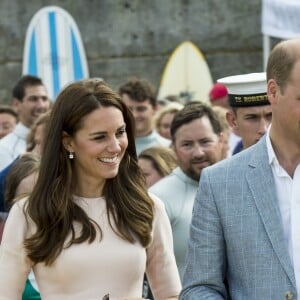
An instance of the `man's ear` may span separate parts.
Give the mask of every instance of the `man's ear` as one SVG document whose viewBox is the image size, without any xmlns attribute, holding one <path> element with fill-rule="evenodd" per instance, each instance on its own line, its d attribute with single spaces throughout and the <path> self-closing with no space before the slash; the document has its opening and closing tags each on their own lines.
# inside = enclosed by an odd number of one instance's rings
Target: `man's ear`
<svg viewBox="0 0 300 300">
<path fill-rule="evenodd" d="M 278 93 L 280 93 L 280 88 L 274 79 L 270 79 L 267 84 L 267 91 L 268 99 L 271 104 L 276 104 L 276 101 Z"/>
<path fill-rule="evenodd" d="M 220 132 L 218 136 L 219 138 L 219 144 L 222 144 L 224 141 L 225 137 L 225 133 L 223 131 L 221 132 Z"/>
<path fill-rule="evenodd" d="M 12 108 L 13 108 L 18 114 L 20 110 L 20 106 L 22 102 L 16 98 L 12 98 L 11 103 Z"/>
<path fill-rule="evenodd" d="M 154 106 L 153 104 L 153 114 L 156 114 L 158 112 L 159 108 L 159 106 L 157 102 Z"/>
<path fill-rule="evenodd" d="M 169 147 L 174 151 L 175 151 L 175 147 L 174 142 L 172 139 L 170 146 Z"/>
<path fill-rule="evenodd" d="M 69 134 L 64 131 L 63 132 L 62 139 L 62 143 L 64 147 L 66 150 L 66 151 L 70 152 L 74 152 L 73 149 L 72 143 L 72 138 Z"/>
<path fill-rule="evenodd" d="M 239 134 L 239 130 L 237 122 L 237 117 L 235 112 L 231 110 L 230 110 L 226 112 L 226 119 L 229 125 L 232 129 L 232 130 L 235 134 Z"/>
</svg>

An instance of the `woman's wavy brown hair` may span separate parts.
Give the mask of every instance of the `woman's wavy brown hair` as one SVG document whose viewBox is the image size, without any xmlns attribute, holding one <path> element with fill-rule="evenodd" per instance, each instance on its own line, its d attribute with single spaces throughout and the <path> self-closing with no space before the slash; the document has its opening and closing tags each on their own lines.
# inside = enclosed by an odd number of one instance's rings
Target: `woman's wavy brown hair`
<svg viewBox="0 0 300 300">
<path fill-rule="evenodd" d="M 106 180 L 102 196 L 106 199 L 107 215 L 111 227 L 117 235 L 132 243 L 137 239 L 145 248 L 150 243 L 154 211 L 152 199 L 148 195 L 144 179 L 138 165 L 134 137 L 134 120 L 130 111 L 122 101 L 117 93 L 111 90 L 103 81 L 95 79 L 89 79 L 73 83 L 66 87 L 59 95 L 53 107 L 47 127 L 39 177 L 32 193 L 24 210 L 36 225 L 36 232 L 24 241 L 28 256 L 35 264 L 41 262 L 51 266 L 63 249 L 75 244 L 82 243 L 86 241 L 90 243 L 95 240 L 98 227 L 102 236 L 101 228 L 92 221 L 84 211 L 72 200 L 73 176 L 72 161 L 68 157 L 68 153 L 62 143 L 63 131 L 72 136 L 81 128 L 83 118 L 100 107 L 115 107 L 121 111 L 126 125 L 126 131 L 128 139 L 128 146 L 121 162 L 118 174 L 115 178 Z M 74 222 L 81 224 L 82 230 L 75 233 Z M 116 225 L 112 226 L 111 217 Z"/>
</svg>

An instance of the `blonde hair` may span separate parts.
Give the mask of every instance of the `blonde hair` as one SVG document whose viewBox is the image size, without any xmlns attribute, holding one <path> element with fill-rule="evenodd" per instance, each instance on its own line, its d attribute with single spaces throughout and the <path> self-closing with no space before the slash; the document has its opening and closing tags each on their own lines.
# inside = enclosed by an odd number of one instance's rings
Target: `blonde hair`
<svg viewBox="0 0 300 300">
<path fill-rule="evenodd" d="M 152 165 L 157 172 L 163 177 L 171 173 L 177 166 L 177 159 L 175 154 L 171 148 L 169 148 L 161 146 L 162 147 L 151 147 L 147 149 L 146 149 L 139 154 L 139 158 L 147 159 L 151 161 Z"/>
<path fill-rule="evenodd" d="M 174 102 L 172 103 L 170 103 L 164 107 L 159 111 L 157 113 L 154 118 L 154 126 L 157 132 L 160 133 L 160 127 L 161 121 L 164 116 L 169 113 L 173 113 L 174 115 L 184 107 L 184 105 L 180 103 Z"/>
<path fill-rule="evenodd" d="M 224 132 L 229 131 L 230 129 L 229 125 L 226 118 L 226 114 L 228 111 L 229 110 L 225 108 L 220 106 L 212 106 L 213 111 L 215 112 L 220 122 L 221 126 L 221 131 Z"/>
</svg>

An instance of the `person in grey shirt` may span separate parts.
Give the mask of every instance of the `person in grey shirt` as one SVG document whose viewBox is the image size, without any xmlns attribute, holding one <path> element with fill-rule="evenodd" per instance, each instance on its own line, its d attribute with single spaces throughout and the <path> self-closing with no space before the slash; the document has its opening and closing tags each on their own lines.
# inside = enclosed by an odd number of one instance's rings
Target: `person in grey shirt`
<svg viewBox="0 0 300 300">
<path fill-rule="evenodd" d="M 180 111 L 176 113 L 171 125 L 172 146 L 178 159 L 178 167 L 169 175 L 165 177 L 152 186 L 149 191 L 157 196 L 164 202 L 168 216 L 170 220 L 172 228 L 174 244 L 174 250 L 177 264 L 181 278 L 184 271 L 187 246 L 187 241 L 189 234 L 189 227 L 192 215 L 192 211 L 194 200 L 198 187 L 198 183 L 202 170 L 206 167 L 215 163 L 220 160 L 223 135 L 220 123 L 214 111 L 208 106 L 199 102 L 193 102 L 188 104 Z"/>
</svg>

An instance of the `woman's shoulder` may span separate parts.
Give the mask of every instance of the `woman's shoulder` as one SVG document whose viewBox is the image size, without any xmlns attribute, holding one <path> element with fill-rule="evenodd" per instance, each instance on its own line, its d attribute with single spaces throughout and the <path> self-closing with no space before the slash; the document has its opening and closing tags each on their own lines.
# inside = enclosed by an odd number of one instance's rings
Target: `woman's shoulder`
<svg viewBox="0 0 300 300">
<path fill-rule="evenodd" d="M 28 196 L 17 200 L 18 201 L 15 201 L 10 210 L 11 211 L 24 211 L 24 209 L 26 206 L 28 202 Z"/>
<path fill-rule="evenodd" d="M 32 223 L 28 217 L 27 218 L 26 208 L 26 204 L 28 200 L 27 196 L 26 198 L 21 199 L 14 203 L 10 210 L 6 221 L 5 224 L 2 242 L 6 240 L 10 241 L 12 236 L 18 241 L 23 239 L 27 236 L 32 232 Z"/>
<path fill-rule="evenodd" d="M 149 195 L 153 201 L 154 205 L 154 214 L 155 218 L 153 219 L 158 220 L 159 218 L 159 220 L 163 219 L 168 218 L 167 215 L 166 208 L 164 202 L 157 196 L 151 193 L 149 193 Z"/>
<path fill-rule="evenodd" d="M 27 218 L 26 208 L 28 201 L 28 197 L 26 197 L 19 200 L 18 200 L 14 203 L 9 211 L 7 221 L 11 220 L 14 222 L 23 222 L 28 219 Z"/>
<path fill-rule="evenodd" d="M 153 201 L 155 209 L 155 210 L 160 209 L 158 210 L 165 209 L 165 206 L 162 200 L 158 197 L 157 196 L 150 192 L 148 192 L 148 193 L 150 197 Z"/>
</svg>

